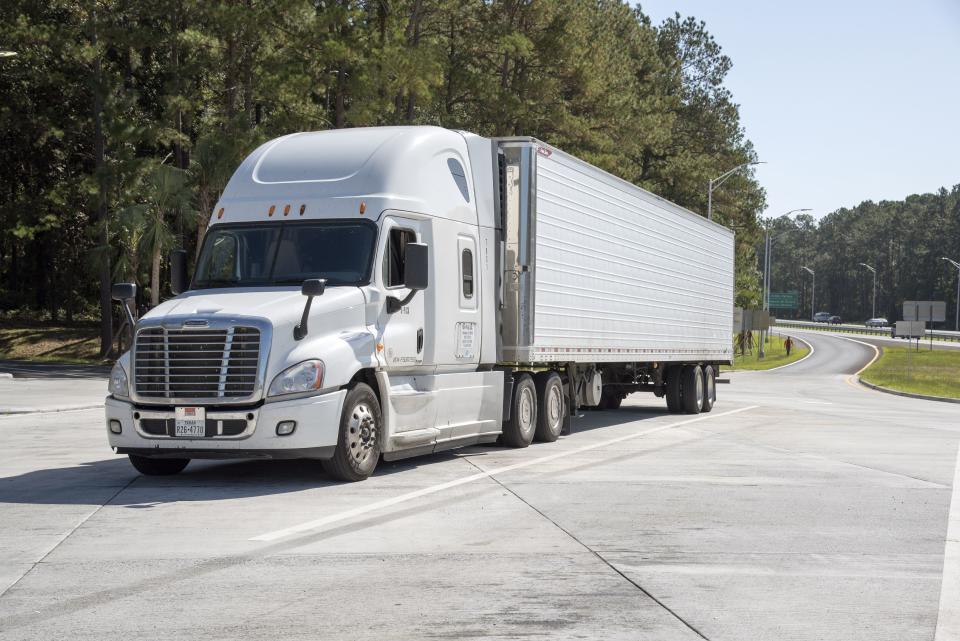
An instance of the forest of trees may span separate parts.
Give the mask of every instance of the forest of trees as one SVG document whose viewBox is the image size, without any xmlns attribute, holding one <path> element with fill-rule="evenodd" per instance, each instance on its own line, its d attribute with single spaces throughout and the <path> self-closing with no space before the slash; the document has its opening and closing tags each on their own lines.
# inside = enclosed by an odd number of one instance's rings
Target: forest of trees
<svg viewBox="0 0 960 641">
<path fill-rule="evenodd" d="M 185 246 L 192 257 L 218 195 L 240 160 L 263 141 L 289 132 L 372 125 L 432 124 L 489 135 L 533 135 L 695 211 L 706 211 L 706 182 L 730 168 L 756 159 L 724 80 L 732 64 L 700 21 L 678 15 L 656 25 L 640 9 L 618 0 L 192 0 L 8 0 L 0 4 L 0 50 L 12 52 L 0 61 L 0 317 L 65 322 L 103 317 L 102 340 L 106 348 L 111 336 L 110 282 L 136 281 L 148 306 L 164 298 L 168 249 Z M 923 286 L 940 293 L 950 275 L 931 259 L 905 260 L 915 243 L 947 243 L 958 236 L 957 191 L 841 211 L 777 242 L 773 289 L 799 288 L 798 257 L 818 268 L 818 298 L 833 311 L 864 310 L 866 276 L 855 269 L 858 260 L 878 261 L 884 289 L 880 301 L 889 306 L 923 274 Z M 740 172 L 714 193 L 714 218 L 737 232 L 737 303 L 756 307 L 761 299 L 758 261 L 764 193 L 750 172 Z M 926 219 L 929 211 L 941 217 L 936 226 Z"/>
<path fill-rule="evenodd" d="M 902 201 L 865 202 L 850 209 L 842 208 L 816 221 L 807 214 L 794 219 L 780 218 L 771 221 L 771 236 L 779 236 L 771 253 L 771 291 L 800 291 L 800 309 L 794 313 L 783 310 L 772 310 L 778 316 L 810 318 L 812 278 L 801 266 L 810 267 L 816 274 L 815 309 L 841 315 L 845 321 L 861 322 L 872 315 L 873 274 L 859 263 L 865 263 L 877 269 L 876 314 L 892 321 L 900 320 L 903 300 L 947 300 L 947 329 L 954 329 L 958 270 L 941 258 L 948 257 L 960 262 L 960 185 L 934 193 L 910 196 Z"/>
</svg>

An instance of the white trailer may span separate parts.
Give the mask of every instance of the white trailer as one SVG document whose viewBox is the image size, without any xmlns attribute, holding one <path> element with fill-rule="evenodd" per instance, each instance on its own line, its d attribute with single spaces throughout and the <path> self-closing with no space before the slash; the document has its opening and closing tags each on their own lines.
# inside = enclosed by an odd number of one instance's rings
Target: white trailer
<svg viewBox="0 0 960 641">
<path fill-rule="evenodd" d="M 515 448 L 558 438 L 580 406 L 615 409 L 627 394 L 645 390 L 666 398 L 669 411 L 694 413 L 713 409 L 717 366 L 732 362 L 733 232 L 532 138 L 491 139 L 433 127 L 391 127 L 294 134 L 261 145 L 235 172 L 213 212 L 192 282 L 186 283 L 185 254 L 172 255 L 173 297 L 136 322 L 134 346 L 114 367 L 105 411 L 110 445 L 148 475 L 178 473 L 194 458 L 320 458 L 329 474 L 356 481 L 372 473 L 380 456 L 388 460 L 496 440 Z M 130 299 L 135 289 L 123 284 L 114 287 L 117 299 Z"/>
</svg>

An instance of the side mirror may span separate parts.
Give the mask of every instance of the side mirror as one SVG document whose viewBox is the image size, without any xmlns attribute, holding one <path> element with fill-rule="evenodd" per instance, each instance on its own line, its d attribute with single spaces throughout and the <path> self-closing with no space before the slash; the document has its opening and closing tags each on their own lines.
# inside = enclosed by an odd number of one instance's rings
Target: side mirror
<svg viewBox="0 0 960 641">
<path fill-rule="evenodd" d="M 171 292 L 175 295 L 179 295 L 188 289 L 187 266 L 187 252 L 183 249 L 175 249 L 171 251 L 169 258 L 170 262 L 170 275 L 171 279 L 170 286 Z"/>
<path fill-rule="evenodd" d="M 429 253 L 428 246 L 423 243 L 408 243 L 405 248 L 404 285 L 409 289 L 416 291 L 424 290 L 428 287 L 429 281 L 428 275 L 429 271 Z"/>
<path fill-rule="evenodd" d="M 114 301 L 128 301 L 135 298 L 137 287 L 135 283 L 114 283 L 111 288 L 111 295 Z"/>
<path fill-rule="evenodd" d="M 136 295 L 137 287 L 135 283 L 114 283 L 111 288 L 111 295 L 113 299 L 122 303 L 122 307 L 124 311 L 132 332 L 136 324 L 131 311 L 130 306 L 131 302 L 135 299 Z"/>
<path fill-rule="evenodd" d="M 396 313 L 411 301 L 417 291 L 427 289 L 429 282 L 429 254 L 428 245 L 421 243 L 408 243 L 405 248 L 404 261 L 404 286 L 411 291 L 402 300 L 392 297 L 387 297 L 387 312 L 391 314 Z"/>
<path fill-rule="evenodd" d="M 307 298 L 300 322 L 299 324 L 294 327 L 294 338 L 298 341 L 305 337 L 308 332 L 308 319 L 313 297 L 322 295 L 325 291 L 326 279 L 307 279 L 302 283 L 301 292 Z"/>
</svg>

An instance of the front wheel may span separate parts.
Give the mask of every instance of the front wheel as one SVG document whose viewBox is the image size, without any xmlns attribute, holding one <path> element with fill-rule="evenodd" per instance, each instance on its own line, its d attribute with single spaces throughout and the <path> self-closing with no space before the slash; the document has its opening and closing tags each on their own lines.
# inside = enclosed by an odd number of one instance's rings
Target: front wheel
<svg viewBox="0 0 960 641">
<path fill-rule="evenodd" d="M 191 459 L 171 458 L 153 458 L 130 454 L 128 454 L 129 459 L 134 468 L 141 474 L 149 476 L 163 476 L 174 475 L 182 471 L 189 463 Z"/>
<path fill-rule="evenodd" d="M 380 404 L 372 389 L 364 383 L 357 383 L 346 394 L 341 415 L 339 435 L 334 455 L 331 459 L 322 461 L 322 465 L 327 474 L 336 479 L 351 482 L 364 480 L 372 474 L 377 464 L 381 452 L 380 433 L 383 422 Z"/>
<path fill-rule="evenodd" d="M 537 393 L 535 384 L 529 374 L 523 373 L 515 376 L 511 409 L 510 420 L 504 422 L 501 440 L 503 444 L 515 448 L 523 448 L 529 446 L 533 439 L 537 423 Z"/>
</svg>

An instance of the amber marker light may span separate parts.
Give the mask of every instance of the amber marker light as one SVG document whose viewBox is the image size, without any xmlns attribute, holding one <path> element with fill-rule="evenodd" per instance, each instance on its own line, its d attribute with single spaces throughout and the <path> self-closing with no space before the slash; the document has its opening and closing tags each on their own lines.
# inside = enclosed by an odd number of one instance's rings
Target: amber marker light
<svg viewBox="0 0 960 641">
<path fill-rule="evenodd" d="M 301 204 L 299 212 L 300 216 L 303 216 L 305 212 L 306 207 L 305 204 Z"/>
<path fill-rule="evenodd" d="M 366 205 L 364 201 L 361 201 L 360 205 L 359 206 L 359 210 L 360 216 L 364 214 L 366 209 Z"/>
<path fill-rule="evenodd" d="M 284 216 L 288 216 L 288 215 L 290 211 L 290 205 L 288 204 L 286 205 L 285 205 L 283 213 Z"/>
<path fill-rule="evenodd" d="M 217 220 L 222 219 L 222 218 L 224 214 L 224 208 L 221 207 L 218 212 L 217 215 Z"/>
<path fill-rule="evenodd" d="M 268 216 L 272 217 L 274 213 L 276 208 L 275 205 L 271 205 L 268 212 Z"/>
</svg>

